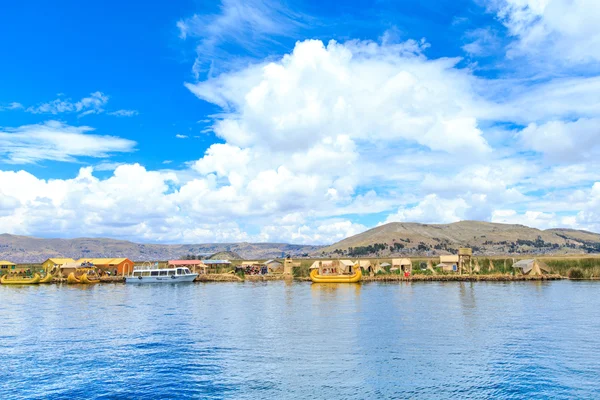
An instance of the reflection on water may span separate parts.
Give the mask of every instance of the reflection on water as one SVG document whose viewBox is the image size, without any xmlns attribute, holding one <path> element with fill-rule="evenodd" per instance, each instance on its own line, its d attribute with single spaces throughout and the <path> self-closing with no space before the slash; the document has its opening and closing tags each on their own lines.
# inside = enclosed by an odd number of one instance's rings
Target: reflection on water
<svg viewBox="0 0 600 400">
<path fill-rule="evenodd" d="M 0 362 L 3 378 L 0 385 L 3 400 L 8 392 L 18 398 L 220 398 L 249 399 L 264 398 L 313 398 L 342 399 L 387 398 L 594 398 L 600 390 L 600 356 L 597 351 L 600 344 L 600 285 L 592 282 L 513 282 L 507 283 L 463 282 L 320 284 L 293 282 L 259 282 L 239 284 L 224 283 L 156 286 L 111 284 L 79 285 L 0 286 L 0 298 L 3 309 L 0 324 Z"/>
</svg>

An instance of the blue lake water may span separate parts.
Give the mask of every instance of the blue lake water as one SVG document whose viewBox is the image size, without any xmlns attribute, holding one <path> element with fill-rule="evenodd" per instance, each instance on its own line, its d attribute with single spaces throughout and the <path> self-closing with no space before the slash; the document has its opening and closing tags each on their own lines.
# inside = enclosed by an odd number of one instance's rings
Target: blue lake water
<svg viewBox="0 0 600 400">
<path fill-rule="evenodd" d="M 149 286 L 106 284 L 88 286 L 46 285 L 16 287 L 0 286 L 0 399 L 63 399 L 84 398 L 111 399 L 207 398 L 258 399 L 316 398 L 333 399 L 400 398 L 597 398 L 600 394 L 600 282 L 552 282 L 468 283 L 421 283 L 338 285 L 282 282 L 197 284 Z"/>
</svg>

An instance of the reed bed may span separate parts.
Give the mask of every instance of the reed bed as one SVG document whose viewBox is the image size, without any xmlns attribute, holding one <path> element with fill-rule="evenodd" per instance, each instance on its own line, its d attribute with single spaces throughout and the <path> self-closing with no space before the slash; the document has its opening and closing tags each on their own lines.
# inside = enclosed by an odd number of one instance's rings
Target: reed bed
<svg viewBox="0 0 600 400">
<path fill-rule="evenodd" d="M 505 281 L 532 281 L 555 280 L 565 279 L 564 277 L 556 274 L 536 276 L 520 275 L 495 274 L 477 275 L 460 275 L 456 274 L 432 275 L 413 275 L 409 277 L 405 277 L 402 275 L 391 274 L 393 275 L 380 274 L 373 276 L 363 276 L 363 282 L 378 282 L 415 281 L 496 281 L 500 282 Z"/>
<path fill-rule="evenodd" d="M 198 276 L 195 280 L 197 282 L 241 282 L 244 280 L 238 276 L 234 274 L 229 273 L 227 274 L 202 274 Z"/>
</svg>

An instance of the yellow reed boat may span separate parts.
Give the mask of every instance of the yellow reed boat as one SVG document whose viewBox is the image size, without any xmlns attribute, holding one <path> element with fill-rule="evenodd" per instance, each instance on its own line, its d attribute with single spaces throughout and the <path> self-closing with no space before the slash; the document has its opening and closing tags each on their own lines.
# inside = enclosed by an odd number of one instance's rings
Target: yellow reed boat
<svg viewBox="0 0 600 400">
<path fill-rule="evenodd" d="M 19 275 L 3 275 L 0 279 L 0 283 L 6 285 L 12 285 L 35 284 L 39 284 L 41 279 L 40 275 L 36 272 L 33 276 L 27 277 Z"/>
<path fill-rule="evenodd" d="M 355 283 L 360 282 L 362 276 L 362 272 L 360 268 L 357 268 L 353 274 L 322 275 L 320 275 L 318 269 L 313 269 L 310 273 L 310 277 L 312 282 L 319 283 Z"/>
<path fill-rule="evenodd" d="M 77 268 L 75 272 L 71 272 L 67 277 L 67 284 L 92 284 L 100 282 L 100 281 L 95 268 L 87 266 L 82 268 Z"/>
<path fill-rule="evenodd" d="M 51 283 L 53 281 L 54 275 L 50 273 L 47 273 L 44 277 L 40 279 L 39 283 Z"/>
<path fill-rule="evenodd" d="M 80 278 L 80 283 L 87 284 L 93 284 L 101 282 L 99 281 L 101 280 L 97 277 L 94 278 L 89 276 L 88 273 L 84 273 Z"/>
</svg>

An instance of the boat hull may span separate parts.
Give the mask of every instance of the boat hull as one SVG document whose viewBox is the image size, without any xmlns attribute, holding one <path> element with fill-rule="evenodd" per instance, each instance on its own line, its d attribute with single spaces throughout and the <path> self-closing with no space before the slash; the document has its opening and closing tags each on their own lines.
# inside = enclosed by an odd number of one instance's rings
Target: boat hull
<svg viewBox="0 0 600 400">
<path fill-rule="evenodd" d="M 355 283 L 360 282 L 362 276 L 362 272 L 359 267 L 354 275 L 334 275 L 330 276 L 326 275 L 319 275 L 318 271 L 317 269 L 311 270 L 310 277 L 313 283 Z"/>
<path fill-rule="evenodd" d="M 54 276 L 51 274 L 47 274 L 47 275 L 40 279 L 39 283 L 51 283 L 53 280 Z"/>
<path fill-rule="evenodd" d="M 5 285 L 18 285 L 35 284 L 39 284 L 41 279 L 40 275 L 36 273 L 35 273 L 32 278 L 11 278 L 5 275 L 3 275 L 0 279 L 0 283 L 4 284 Z"/>
<path fill-rule="evenodd" d="M 166 284 L 188 282 L 193 282 L 198 275 L 199 274 L 193 274 L 189 275 L 182 275 L 160 276 L 154 276 L 132 277 L 130 276 L 125 278 L 125 282 L 128 284 Z"/>
</svg>

